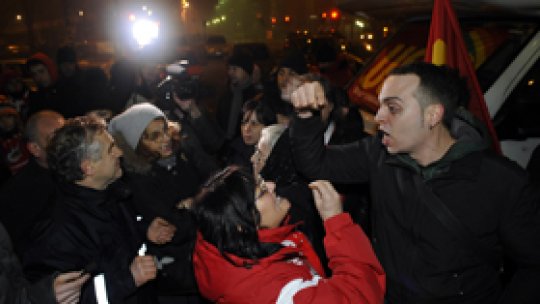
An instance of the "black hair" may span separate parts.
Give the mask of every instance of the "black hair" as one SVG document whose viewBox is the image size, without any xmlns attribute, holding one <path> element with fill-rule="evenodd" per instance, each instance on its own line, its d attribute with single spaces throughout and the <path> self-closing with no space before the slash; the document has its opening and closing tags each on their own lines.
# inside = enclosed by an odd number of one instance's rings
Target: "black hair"
<svg viewBox="0 0 540 304">
<path fill-rule="evenodd" d="M 399 75 L 412 74 L 417 75 L 420 79 L 420 83 L 416 92 L 416 96 L 423 110 L 430 104 L 438 103 L 442 104 L 445 110 L 442 123 L 449 129 L 456 110 L 460 106 L 466 107 L 469 99 L 469 93 L 465 79 L 461 77 L 456 70 L 443 66 L 438 66 L 430 63 L 420 62 L 415 62 L 410 64 L 398 67 L 391 71 L 389 75 Z"/>
<path fill-rule="evenodd" d="M 237 166 L 228 166 L 211 177 L 202 187 L 201 191 L 196 197 L 192 210 L 195 216 L 199 230 L 205 240 L 214 245 L 225 258 L 234 265 L 248 268 L 257 263 L 260 258 L 267 257 L 281 248 L 281 244 L 267 243 L 260 243 L 258 236 L 258 226 L 260 222 L 260 214 L 255 205 L 255 183 L 253 175 Z M 250 259 L 252 261 L 237 265 L 227 255 L 232 254 L 242 258 Z"/>
<path fill-rule="evenodd" d="M 255 117 L 260 124 L 267 126 L 277 123 L 276 114 L 274 110 L 269 106 L 268 101 L 264 99 L 258 100 L 251 100 L 245 103 L 242 109 L 243 117 L 247 114 L 255 113 Z"/>
</svg>

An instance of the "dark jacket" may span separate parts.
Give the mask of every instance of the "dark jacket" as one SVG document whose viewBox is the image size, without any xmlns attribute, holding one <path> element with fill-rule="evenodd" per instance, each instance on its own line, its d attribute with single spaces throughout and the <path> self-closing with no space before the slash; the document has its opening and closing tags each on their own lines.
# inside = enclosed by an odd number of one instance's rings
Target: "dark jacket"
<svg viewBox="0 0 540 304">
<path fill-rule="evenodd" d="M 26 249 L 28 240 L 31 239 L 35 228 L 39 227 L 39 223 L 49 218 L 53 207 L 56 193 L 56 186 L 50 173 L 47 169 L 40 166 L 32 159 L 24 168 L 4 184 L 0 189 L 0 219 L 4 224 L 6 229 L 10 235 L 13 242 L 14 248 L 19 257 Z"/>
<path fill-rule="evenodd" d="M 276 193 L 280 196 L 287 198 L 292 203 L 289 212 L 291 223 L 302 222 L 299 228 L 309 239 L 313 247 L 321 260 L 328 274 L 330 269 L 326 267 L 328 261 L 323 247 L 324 228 L 320 219 L 320 216 L 316 210 L 311 191 L 308 187 L 307 181 L 297 173 L 296 168 L 293 161 L 289 138 L 287 130 L 285 130 L 274 145 L 260 173 L 263 178 L 268 181 L 273 181 L 276 185 Z"/>
<path fill-rule="evenodd" d="M 496 303 L 504 292 L 503 303 L 516 303 L 522 301 L 529 303 L 540 303 L 540 294 L 536 290 L 540 283 L 540 220 L 537 202 L 532 199 L 526 175 L 517 165 L 482 148 L 478 141 L 457 135 L 458 141 L 441 160 L 423 169 L 405 155 L 389 155 L 378 137 L 370 137 L 349 145 L 323 147 L 322 128 L 318 117 L 303 120 L 296 118 L 291 129 L 295 161 L 301 171 L 311 178 L 322 178 L 341 183 L 352 183 L 369 181 L 373 203 L 372 216 L 373 223 L 372 240 L 375 250 L 387 274 L 387 299 L 392 303 Z M 504 253 L 518 266 L 513 279 L 503 291 L 496 267 L 468 248 L 464 248 L 460 240 L 443 226 L 421 201 L 413 180 L 413 175 L 421 175 L 424 182 L 446 205 L 471 233 L 500 260 Z M 474 134 L 471 127 L 461 120 L 462 134 Z"/>
<path fill-rule="evenodd" d="M 157 217 L 160 217 L 175 225 L 177 229 L 174 238 L 170 243 L 158 246 L 148 243 L 148 252 L 157 256 L 160 260 L 164 257 L 174 257 L 174 263 L 165 266 L 158 274 L 157 284 L 160 294 L 176 295 L 193 294 L 197 291 L 191 260 L 191 254 L 195 238 L 196 229 L 194 221 L 190 212 L 184 209 L 179 209 L 175 206 L 182 200 L 194 196 L 198 191 L 201 184 L 206 177 L 204 173 L 198 170 L 189 156 L 181 150 L 171 159 L 167 162 L 163 161 L 150 163 L 137 156 L 131 148 L 126 144 L 122 137 L 116 134 L 115 138 L 117 143 L 122 149 L 124 153 L 123 164 L 124 172 L 123 181 L 129 186 L 133 193 L 132 200 L 135 211 L 141 216 L 147 224 Z"/>
<path fill-rule="evenodd" d="M 29 304 L 34 303 L 53 304 L 57 303 L 54 292 L 53 283 L 54 276 L 52 275 L 46 277 L 32 285 L 28 283 L 24 277 L 19 261 L 13 252 L 10 240 L 8 234 L 0 222 L 0 304 Z"/>
<path fill-rule="evenodd" d="M 370 226 L 369 213 L 370 204 L 369 189 L 367 183 L 349 183 L 343 184 L 333 183 L 333 185 L 341 196 L 344 210 L 350 214 L 354 222 L 360 225 L 366 234 L 370 236 L 371 224 Z M 368 135 L 364 130 L 364 126 L 363 119 L 356 107 L 349 107 L 346 115 L 335 117 L 334 121 L 334 130 L 327 145 L 338 145 L 351 143 L 360 140 Z"/>
<path fill-rule="evenodd" d="M 137 289 L 129 267 L 142 244 L 142 239 L 136 225 L 135 216 L 123 199 L 127 194 L 125 189 L 110 185 L 110 190 L 100 191 L 72 184 L 61 184 L 59 195 L 50 225 L 44 233 L 32 243 L 31 249 L 26 252 L 23 259 L 25 272 L 29 279 L 33 280 L 54 272 L 78 271 L 87 268 L 93 275 L 104 273 L 108 298 L 110 303 L 156 303 L 151 281 Z M 89 280 L 82 288 L 81 293 L 80 303 L 96 303 L 93 280 Z"/>
<path fill-rule="evenodd" d="M 228 165 L 236 165 L 245 168 L 251 172 L 253 168 L 252 167 L 251 158 L 255 151 L 255 145 L 246 145 L 243 140 L 241 136 L 238 136 L 232 140 L 228 146 L 224 154 L 224 163 Z"/>
<path fill-rule="evenodd" d="M 31 115 L 43 110 L 51 110 L 59 113 L 63 112 L 61 101 L 61 97 L 55 84 L 54 84 L 46 88 L 41 88 L 36 91 L 30 92 L 29 99 L 29 104 L 28 117 L 32 116 Z"/>
</svg>

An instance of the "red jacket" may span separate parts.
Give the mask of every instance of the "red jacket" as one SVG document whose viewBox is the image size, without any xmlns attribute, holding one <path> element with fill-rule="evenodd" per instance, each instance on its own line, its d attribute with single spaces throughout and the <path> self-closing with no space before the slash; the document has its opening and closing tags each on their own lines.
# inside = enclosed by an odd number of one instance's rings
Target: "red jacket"
<svg viewBox="0 0 540 304">
<path fill-rule="evenodd" d="M 385 274 L 373 251 L 367 238 L 361 229 L 353 223 L 349 215 L 344 213 L 331 218 L 325 221 L 326 236 L 324 243 L 333 274 L 332 278 L 322 278 L 319 274 L 323 273 L 320 263 L 306 237 L 300 232 L 294 231 L 295 225 L 288 225 L 273 229 L 259 230 L 259 238 L 261 242 L 281 242 L 285 247 L 269 257 L 261 259 L 258 263 L 249 269 L 235 266 L 223 258 L 215 246 L 205 241 L 199 233 L 193 259 L 196 277 L 201 294 L 208 299 L 220 303 L 382 303 L 385 290 Z M 304 258 L 295 258 L 291 260 L 283 260 L 283 256 L 297 253 Z M 244 259 L 234 256 L 228 256 L 236 263 Z"/>
</svg>

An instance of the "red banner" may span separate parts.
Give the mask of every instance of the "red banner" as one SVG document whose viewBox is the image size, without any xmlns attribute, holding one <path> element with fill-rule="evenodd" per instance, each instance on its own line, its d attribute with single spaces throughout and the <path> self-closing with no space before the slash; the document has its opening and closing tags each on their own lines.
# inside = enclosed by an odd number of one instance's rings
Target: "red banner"
<svg viewBox="0 0 540 304">
<path fill-rule="evenodd" d="M 499 142 L 494 128 L 473 66 L 469 54 L 466 49 L 460 26 L 449 0 L 434 0 L 434 4 L 431 21 L 429 37 L 426 49 L 425 58 L 425 62 L 431 62 L 438 65 L 446 65 L 459 71 L 460 75 L 466 79 L 469 87 L 470 97 L 468 108 L 477 118 L 484 122 L 492 138 L 492 142 L 494 150 L 501 154 Z"/>
</svg>

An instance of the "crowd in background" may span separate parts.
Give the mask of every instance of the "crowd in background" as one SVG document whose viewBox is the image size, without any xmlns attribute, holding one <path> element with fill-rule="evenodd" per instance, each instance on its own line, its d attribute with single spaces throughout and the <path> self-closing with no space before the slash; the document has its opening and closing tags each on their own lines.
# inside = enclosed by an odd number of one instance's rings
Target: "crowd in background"
<svg viewBox="0 0 540 304">
<path fill-rule="evenodd" d="M 134 298 L 149 303 L 197 303 L 205 301 L 198 292 L 191 258 L 197 230 L 190 208 L 202 184 L 214 173 L 232 164 L 253 175 L 275 183 L 275 193 L 291 202 L 288 223 L 302 223 L 297 228 L 305 234 L 322 262 L 324 274 L 330 274 L 323 244 L 324 229 L 306 179 L 295 170 L 287 133 L 293 109 L 289 99 L 293 90 L 305 81 L 317 81 L 324 85 L 329 104 L 321 113 L 327 127 L 325 143 L 343 143 L 355 141 L 366 136 L 358 110 L 350 105 L 343 87 L 312 71 L 301 53 L 295 50 L 276 60 L 275 69 L 263 74 L 248 52 L 236 53 L 227 58 L 227 87 L 223 96 L 208 95 L 216 90 L 188 72 L 189 68 L 174 62 L 166 66 L 120 58 L 106 71 L 100 68 L 80 68 L 75 50 L 67 46 L 58 49 L 55 62 L 46 54 L 38 53 L 28 58 L 25 67 L 32 80 L 32 86 L 15 70 L 5 70 L 0 81 L 0 116 L 1 156 L 0 220 L 10 236 L 14 253 L 21 262 L 26 280 L 33 284 L 51 273 L 66 272 L 113 273 L 119 282 L 107 284 L 110 299 L 128 302 Z M 92 147 L 82 148 L 85 141 L 73 134 L 79 132 L 82 137 L 97 137 L 104 130 L 113 137 L 99 139 L 104 143 L 113 142 L 115 147 L 108 147 L 111 158 L 107 168 L 75 170 L 66 167 L 82 163 Z M 369 231 L 367 216 L 369 197 L 363 186 L 337 185 L 355 221 Z M 153 256 L 159 269 L 151 279 L 134 271 L 136 265 L 146 265 L 135 256 L 140 243 Z M 95 282 L 90 281 L 83 285 L 80 302 L 92 301 Z M 96 206 L 111 201 L 117 202 L 119 206 L 105 212 Z M 126 267 L 131 270 L 135 286 L 124 279 Z M 64 140 L 54 137 L 58 130 L 64 131 Z M 107 191 L 106 195 L 94 193 L 96 189 Z M 57 141 L 54 148 L 49 146 L 50 140 Z"/>
</svg>

